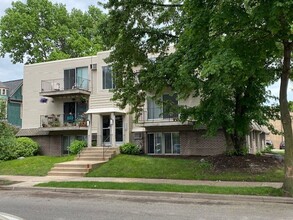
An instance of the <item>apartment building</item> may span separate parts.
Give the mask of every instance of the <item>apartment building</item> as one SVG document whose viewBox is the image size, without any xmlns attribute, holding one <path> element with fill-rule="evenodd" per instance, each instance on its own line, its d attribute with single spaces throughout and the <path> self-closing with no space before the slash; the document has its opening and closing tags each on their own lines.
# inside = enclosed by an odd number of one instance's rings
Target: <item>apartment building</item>
<svg viewBox="0 0 293 220">
<path fill-rule="evenodd" d="M 223 153 L 226 149 L 225 137 L 220 129 L 215 137 L 205 137 L 205 128 L 195 129 L 192 121 L 182 123 L 178 121 L 178 114 L 167 112 L 165 106 L 160 106 L 150 99 L 146 100 L 144 111 L 136 124 L 132 115 L 128 114 L 129 109 L 120 109 L 111 99 L 114 86 L 113 76 L 110 66 L 103 61 L 109 56 L 110 51 L 105 51 L 93 56 L 25 65 L 24 70 L 23 93 L 23 119 L 22 128 L 17 136 L 29 136 L 36 140 L 41 146 L 41 153 L 48 155 L 61 155 L 67 153 L 67 148 L 74 139 L 87 140 L 89 147 L 119 147 L 122 143 L 133 142 L 139 145 L 146 154 L 157 155 L 211 155 Z M 200 103 L 198 98 L 190 97 L 185 100 L 177 100 L 177 97 L 166 90 L 166 93 L 162 96 L 162 100 L 169 100 L 175 105 L 183 105 L 192 106 Z M 251 143 L 254 139 L 249 139 Z"/>
</svg>

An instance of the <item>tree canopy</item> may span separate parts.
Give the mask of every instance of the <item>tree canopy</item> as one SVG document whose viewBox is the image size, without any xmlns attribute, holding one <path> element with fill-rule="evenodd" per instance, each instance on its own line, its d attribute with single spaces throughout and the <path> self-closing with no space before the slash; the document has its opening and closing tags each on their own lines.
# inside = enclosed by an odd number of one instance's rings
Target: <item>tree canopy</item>
<svg viewBox="0 0 293 220">
<path fill-rule="evenodd" d="M 123 107 L 129 104 L 134 112 L 142 111 L 144 100 L 151 94 L 154 98 L 158 98 L 168 86 L 181 100 L 190 96 L 200 96 L 201 100 L 199 105 L 190 107 L 186 106 L 180 106 L 181 120 L 192 118 L 198 124 L 206 124 L 209 132 L 214 133 L 218 128 L 223 128 L 228 144 L 239 151 L 245 146 L 244 137 L 248 134 L 250 121 L 255 121 L 261 125 L 267 124 L 268 118 L 273 117 L 275 112 L 263 105 L 269 95 L 264 88 L 277 79 L 281 77 L 280 98 L 281 117 L 284 128 L 286 147 L 286 174 L 285 189 L 293 195 L 293 143 L 291 121 L 288 109 L 287 92 L 288 82 L 291 72 L 293 0 L 280 1 L 252 0 L 217 0 L 205 1 L 183 0 L 143 0 L 122 1 L 109 0 L 105 6 L 109 11 L 109 17 L 104 34 L 108 46 L 114 48 L 108 60 L 116 73 L 116 87 L 114 91 L 114 98 Z M 133 70 L 132 66 L 140 66 L 139 75 Z M 156 56 L 155 62 L 149 58 L 150 53 Z"/>
<path fill-rule="evenodd" d="M 106 15 L 101 12 L 101 10 L 94 6 L 90 6 L 86 12 L 76 9 L 68 12 L 64 4 L 54 4 L 48 0 L 28 0 L 24 3 L 21 1 L 12 2 L 12 6 L 5 11 L 5 15 L 0 19 L 0 55 L 3 56 L 8 53 L 13 63 L 23 63 L 21 62 L 33 63 L 66 58 L 70 58 L 96 54 L 96 52 L 104 48 L 100 33 L 100 26 L 106 20 Z"/>
<path fill-rule="evenodd" d="M 252 120 L 256 121 L 260 124 L 266 124 L 270 114 L 264 104 L 268 95 L 264 88 L 276 78 L 274 74 L 267 75 L 272 63 L 266 59 L 268 55 L 260 41 L 262 36 L 255 32 L 247 10 L 241 1 L 170 1 L 169 5 L 161 1 L 110 1 L 106 6 L 109 10 L 109 17 L 106 34 L 109 46 L 115 48 L 111 54 L 109 62 L 112 62 L 113 68 L 117 75 L 114 99 L 119 101 L 122 107 L 128 104 L 132 106 L 134 112 L 141 112 L 146 97 L 151 94 L 155 98 L 159 98 L 167 87 L 177 94 L 179 99 L 185 99 L 190 96 L 200 96 L 202 102 L 197 106 L 180 106 L 181 120 L 184 121 L 191 118 L 198 125 L 206 125 L 210 134 L 214 134 L 219 128 L 223 128 L 230 147 L 239 151 L 245 147 L 245 137 L 249 132 L 249 127 Z M 142 66 L 138 76 L 133 72 L 132 66 Z M 149 59 L 148 54 L 156 54 L 156 61 Z M 174 51 L 166 52 L 174 46 Z M 273 42 L 268 42 L 275 47 Z"/>
</svg>

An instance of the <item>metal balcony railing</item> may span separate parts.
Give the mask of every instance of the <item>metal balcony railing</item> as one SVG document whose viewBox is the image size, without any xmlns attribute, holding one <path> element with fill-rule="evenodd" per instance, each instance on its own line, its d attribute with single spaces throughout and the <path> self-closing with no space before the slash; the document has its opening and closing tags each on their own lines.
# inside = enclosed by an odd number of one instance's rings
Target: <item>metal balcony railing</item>
<svg viewBox="0 0 293 220">
<path fill-rule="evenodd" d="M 74 126 L 83 127 L 87 127 L 87 117 L 83 115 L 78 115 L 76 116 L 72 114 L 51 114 L 49 115 L 41 115 L 40 118 L 40 126 L 44 128 L 51 127 L 65 127 Z"/>
<path fill-rule="evenodd" d="M 166 110 L 165 109 L 165 112 L 163 108 L 156 107 L 158 108 L 148 108 L 143 110 L 142 114 L 138 119 L 139 122 L 143 122 L 160 121 L 176 121 L 180 120 L 177 118 L 179 117 L 178 113 L 174 112 L 170 112 Z"/>
<path fill-rule="evenodd" d="M 55 91 L 55 92 L 59 91 L 72 90 L 76 90 L 76 89 L 88 91 L 90 90 L 90 80 L 84 78 L 78 77 L 77 76 L 76 80 L 70 80 L 70 81 L 63 78 L 64 79 L 60 79 L 42 80 L 41 83 L 41 92 L 51 92 Z"/>
</svg>

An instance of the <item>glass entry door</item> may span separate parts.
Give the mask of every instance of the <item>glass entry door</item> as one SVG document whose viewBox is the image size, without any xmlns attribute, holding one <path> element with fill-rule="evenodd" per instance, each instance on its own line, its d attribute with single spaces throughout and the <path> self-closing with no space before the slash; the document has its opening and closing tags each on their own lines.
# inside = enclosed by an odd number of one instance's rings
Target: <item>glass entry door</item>
<svg viewBox="0 0 293 220">
<path fill-rule="evenodd" d="M 102 138 L 104 144 L 110 144 L 110 115 L 105 115 L 101 118 L 103 119 L 102 122 L 102 129 L 103 135 L 102 133 L 103 138 L 103 140 Z"/>
<path fill-rule="evenodd" d="M 123 141 L 123 116 L 121 115 L 116 115 L 115 118 L 115 124 L 112 124 L 110 115 L 106 115 L 102 116 L 102 129 L 103 143 L 107 145 L 109 145 L 111 141 L 111 126 L 116 126 L 114 127 L 115 131 L 115 136 L 113 139 L 116 143 L 120 143 L 120 145 Z"/>
<path fill-rule="evenodd" d="M 116 136 L 115 138 L 116 142 L 123 142 L 123 116 L 121 115 L 117 115 L 119 116 L 115 116 L 115 127 L 116 131 L 115 129 Z"/>
</svg>

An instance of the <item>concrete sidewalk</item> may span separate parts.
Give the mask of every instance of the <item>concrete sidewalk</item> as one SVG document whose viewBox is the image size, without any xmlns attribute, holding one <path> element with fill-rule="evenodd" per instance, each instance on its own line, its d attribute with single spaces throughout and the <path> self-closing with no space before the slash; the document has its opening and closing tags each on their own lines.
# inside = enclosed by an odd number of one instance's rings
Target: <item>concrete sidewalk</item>
<svg viewBox="0 0 293 220">
<path fill-rule="evenodd" d="M 37 176 L 18 176 L 4 175 L 0 175 L 0 179 L 19 182 L 14 184 L 6 186 L 9 187 L 32 187 L 37 184 L 52 181 L 60 181 L 58 182 L 67 181 L 86 181 L 109 182 L 117 182 L 124 183 L 122 182 L 128 183 L 132 182 L 141 183 L 151 183 L 155 184 L 162 183 L 167 184 L 190 185 L 198 185 L 219 186 L 225 186 L 248 187 L 263 187 L 265 186 L 277 188 L 281 188 L 283 183 L 279 182 L 247 182 L 225 181 L 215 181 L 193 180 L 187 180 L 165 179 L 156 179 L 134 178 L 129 178 L 95 177 L 77 177 L 55 176 L 45 176 L 41 177 Z"/>
<path fill-rule="evenodd" d="M 0 179 L 3 180 L 16 181 L 17 183 L 10 185 L 0 186 L 0 188 L 8 190 L 29 192 L 30 191 L 37 191 L 44 192 L 49 191 L 52 193 L 79 193 L 83 195 L 89 195 L 119 197 L 123 199 L 128 198 L 134 198 L 157 200 L 163 202 L 177 201 L 192 202 L 201 200 L 206 201 L 226 201 L 249 202 L 281 203 L 286 204 L 293 204 L 293 198 L 287 197 L 259 196 L 237 195 L 212 194 L 198 193 L 155 192 L 150 191 L 113 190 L 95 189 L 62 188 L 38 187 L 32 187 L 37 184 L 52 181 L 89 181 L 112 182 L 123 182 L 127 183 L 131 182 L 148 183 L 163 183 L 168 184 L 191 185 L 225 186 L 252 187 L 258 187 L 265 186 L 277 188 L 283 187 L 281 182 L 245 182 L 223 181 L 213 181 L 191 180 L 158 179 L 130 178 L 122 178 L 100 177 L 93 178 L 91 177 L 77 177 L 55 176 L 46 176 L 42 177 L 30 176 L 20 176 L 0 175 Z"/>
</svg>

